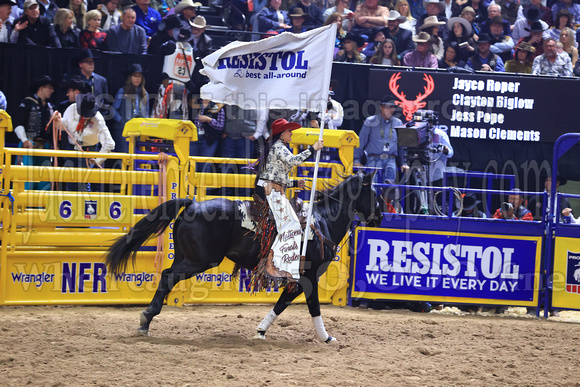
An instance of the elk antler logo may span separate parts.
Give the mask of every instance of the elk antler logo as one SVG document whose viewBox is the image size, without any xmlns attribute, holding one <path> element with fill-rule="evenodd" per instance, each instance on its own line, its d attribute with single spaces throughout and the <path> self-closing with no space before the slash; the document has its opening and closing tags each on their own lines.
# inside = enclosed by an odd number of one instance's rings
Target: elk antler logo
<svg viewBox="0 0 580 387">
<path fill-rule="evenodd" d="M 426 102 L 422 101 L 434 91 L 434 83 L 433 79 L 430 75 L 424 74 L 424 80 L 428 83 L 424 88 L 424 93 L 420 93 L 417 95 L 415 100 L 407 100 L 405 94 L 398 91 L 399 86 L 397 83 L 401 77 L 399 72 L 391 76 L 389 83 L 389 88 L 394 95 L 400 99 L 400 101 L 395 101 L 395 105 L 402 107 L 403 113 L 408 121 L 412 120 L 414 114 L 418 109 L 426 106 Z"/>
</svg>

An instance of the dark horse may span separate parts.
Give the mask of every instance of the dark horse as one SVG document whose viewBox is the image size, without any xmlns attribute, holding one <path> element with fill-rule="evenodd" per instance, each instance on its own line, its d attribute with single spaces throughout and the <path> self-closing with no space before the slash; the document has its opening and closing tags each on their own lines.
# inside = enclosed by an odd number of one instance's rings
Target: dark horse
<svg viewBox="0 0 580 387">
<path fill-rule="evenodd" d="M 254 238 L 254 233 L 242 227 L 242 216 L 237 202 L 224 199 L 214 199 L 197 203 L 189 199 L 175 199 L 163 203 L 138 222 L 128 234 L 118 239 L 109 249 L 106 260 L 110 272 L 117 274 L 125 270 L 130 258 L 134 259 L 138 250 L 149 238 L 161 234 L 176 217 L 174 228 L 175 254 L 172 266 L 162 272 L 158 288 L 149 306 L 141 315 L 139 332 L 147 336 L 152 318 L 160 313 L 165 298 L 177 283 L 219 265 L 226 256 L 238 266 L 253 269 L 258 265 L 259 241 Z M 348 231 L 356 213 L 364 223 L 379 214 L 372 182 L 373 175 L 359 173 L 350 177 L 325 193 L 315 204 L 313 216 L 322 235 L 336 244 L 340 243 Z M 323 274 L 336 254 L 325 243 L 321 254 L 321 244 L 316 235 L 308 245 L 305 265 L 306 271 L 293 291 L 285 289 L 274 307 L 258 328 L 257 338 L 265 338 L 265 332 L 271 324 L 298 295 L 305 292 L 307 302 L 319 339 L 328 342 L 335 340 L 326 333 L 321 317 L 318 292 L 318 278 Z M 182 206 L 187 208 L 180 213 Z"/>
</svg>

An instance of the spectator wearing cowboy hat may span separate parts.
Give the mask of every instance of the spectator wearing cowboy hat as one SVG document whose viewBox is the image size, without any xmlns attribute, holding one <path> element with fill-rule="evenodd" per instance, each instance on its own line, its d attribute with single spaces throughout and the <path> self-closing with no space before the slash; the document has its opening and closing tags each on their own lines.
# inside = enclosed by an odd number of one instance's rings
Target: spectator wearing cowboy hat
<svg viewBox="0 0 580 387">
<path fill-rule="evenodd" d="M 505 64 L 505 71 L 513 73 L 523 73 L 532 74 L 532 65 L 535 49 L 530 43 L 526 42 L 522 42 L 517 46 L 515 48 L 515 52 L 514 59 L 508 60 Z"/>
<path fill-rule="evenodd" d="M 544 53 L 535 57 L 532 68 L 532 74 L 535 75 L 564 76 L 572 76 L 572 63 L 569 54 L 565 52 L 559 53 L 556 48 L 556 41 L 551 38 L 544 39 Z"/>
<path fill-rule="evenodd" d="M 450 32 L 448 39 L 446 42 L 450 46 L 452 41 L 457 44 L 457 60 L 465 62 L 475 53 L 477 46 L 473 38 L 473 30 L 471 24 L 465 19 L 461 17 L 454 17 L 449 20 L 447 25 Z"/>
<path fill-rule="evenodd" d="M 437 18 L 441 22 L 443 22 L 439 29 L 438 35 L 443 41 L 447 40 L 449 32 L 446 27 L 448 19 L 444 15 L 445 7 L 445 3 L 441 1 L 437 0 L 424 0 L 424 6 L 427 12 L 417 20 L 416 29 L 417 34 L 421 31 L 421 27 L 425 22 L 426 18 L 433 16 Z"/>
<path fill-rule="evenodd" d="M 541 11 L 537 7 L 533 6 L 534 7 L 528 7 L 524 13 L 525 17 L 520 18 L 515 22 L 512 33 L 512 37 L 515 42 L 519 42 L 521 38 L 525 37 L 530 35 L 530 29 L 534 22 L 539 22 L 539 25 L 541 25 L 542 32 L 548 29 L 549 25 L 545 21 L 541 19 Z M 551 15 L 550 17 L 550 24 L 551 22 Z"/>
<path fill-rule="evenodd" d="M 113 105 L 115 110 L 114 123 L 111 129 L 112 137 L 115 142 L 115 151 L 119 152 L 128 153 L 128 148 L 127 141 L 122 135 L 125 124 L 131 119 L 136 118 L 147 118 L 149 115 L 149 96 L 145 88 L 145 72 L 140 64 L 136 63 L 130 66 L 129 69 L 123 72 L 126 79 L 124 86 L 118 90 Z"/>
<path fill-rule="evenodd" d="M 539 19 L 545 22 L 547 26 L 551 25 L 553 22 L 552 12 L 550 8 L 543 5 L 541 0 L 529 0 L 528 4 L 523 4 L 523 6 L 519 8 L 517 20 L 526 19 L 526 14 L 530 8 L 536 8 L 539 12 Z"/>
<path fill-rule="evenodd" d="M 430 16 L 425 19 L 424 24 L 419 29 L 428 33 L 430 37 L 429 46 L 429 51 L 439 60 L 443 58 L 444 50 L 444 45 L 442 39 L 438 35 L 440 26 L 447 23 L 438 20 L 436 16 Z"/>
<path fill-rule="evenodd" d="M 121 24 L 115 25 L 108 31 L 107 40 L 109 51 L 127 54 L 146 54 L 147 50 L 147 37 L 144 29 L 140 26 L 136 24 L 136 13 L 132 8 L 128 8 L 123 11 Z"/>
<path fill-rule="evenodd" d="M 485 212 L 480 211 L 478 205 L 482 202 L 476 199 L 476 195 L 473 193 L 468 193 L 463 196 L 462 201 L 462 209 L 460 213 L 458 210 L 453 213 L 453 217 L 462 217 L 483 218 L 487 218 Z"/>
<path fill-rule="evenodd" d="M 324 24 L 323 11 L 319 7 L 314 4 L 312 4 L 312 0 L 299 0 L 295 6 L 290 8 L 289 11 L 290 14 L 297 14 L 296 12 L 297 8 L 302 9 L 303 13 L 310 16 L 304 21 L 304 27 L 307 31 L 316 28 L 320 27 Z"/>
<path fill-rule="evenodd" d="M 349 32 L 341 41 L 341 45 L 342 47 L 335 56 L 334 61 L 338 62 L 359 63 L 364 63 L 366 58 L 365 58 L 364 54 L 359 53 L 358 48 L 364 46 L 364 40 L 362 37 L 351 32 Z"/>
<path fill-rule="evenodd" d="M 39 6 L 37 0 L 26 0 L 23 5 L 24 14 L 16 23 L 11 34 L 10 42 L 14 43 L 36 45 L 57 48 L 61 48 L 61 44 L 57 37 L 53 26 L 50 20 L 44 16 L 40 16 Z"/>
<path fill-rule="evenodd" d="M 30 89 L 30 95 L 25 98 L 18 107 L 12 117 L 15 129 L 14 130 L 20 142 L 18 146 L 24 148 L 45 149 L 49 149 L 52 137 L 52 127 L 46 128 L 54 111 L 54 107 L 49 101 L 54 91 L 54 84 L 49 75 L 43 75 L 36 78 L 33 82 Z M 23 165 L 32 166 L 50 165 L 50 158 L 47 157 L 31 156 L 24 155 L 23 158 Z M 25 189 L 46 190 L 50 189 L 50 183 L 46 182 L 25 183 Z"/>
<path fill-rule="evenodd" d="M 258 32 L 263 33 L 271 31 L 279 32 L 286 29 L 291 28 L 288 12 L 280 9 L 282 2 L 281 0 L 268 0 L 268 6 L 263 8 L 258 14 L 257 18 L 258 22 Z"/>
<path fill-rule="evenodd" d="M 490 51 L 491 43 L 491 37 L 486 33 L 479 34 L 478 47 L 478 53 L 469 58 L 467 65 L 468 68 L 478 71 L 489 71 L 504 72 L 505 70 L 503 60 L 498 56 Z"/>
<path fill-rule="evenodd" d="M 147 36 L 152 37 L 157 31 L 162 18 L 159 12 L 153 8 L 149 7 L 150 3 L 150 0 L 135 0 L 136 5 L 131 8 L 136 12 L 136 24 L 144 28 Z"/>
<path fill-rule="evenodd" d="M 178 15 L 172 14 L 163 19 L 159 25 L 158 30 L 150 40 L 147 50 L 148 54 L 165 56 L 171 54 L 175 51 L 177 38 L 182 30 L 184 35 L 191 34 L 191 25 L 184 30 Z"/>
<path fill-rule="evenodd" d="M 99 111 L 101 105 L 96 102 L 95 96 L 91 93 L 77 95 L 73 104 L 68 107 L 62 117 L 62 122 L 63 126 L 68 132 L 69 136 L 68 140 L 73 150 L 106 153 L 110 153 L 115 147 L 115 143 L 111 135 L 103 117 Z M 69 191 L 95 191 L 95 187 L 88 183 L 67 183 L 66 188 Z M 70 158 L 64 162 L 64 167 L 72 167 L 87 168 L 83 158 Z M 100 165 L 106 160 L 103 158 L 90 158 L 88 161 L 90 165 Z"/>
<path fill-rule="evenodd" d="M 83 94 L 91 92 L 90 87 L 86 80 L 80 76 L 72 76 L 69 80 L 65 82 L 63 89 L 66 91 L 66 95 L 67 99 L 59 103 L 57 109 L 62 115 L 69 106 L 75 102 L 76 95 Z"/>
<path fill-rule="evenodd" d="M 412 31 L 400 28 L 400 24 L 406 21 L 406 17 L 401 15 L 396 11 L 390 11 L 387 19 L 388 27 L 382 29 L 386 39 L 391 39 L 395 44 L 395 48 L 400 62 L 406 54 L 413 51 L 415 49 L 415 45 L 413 41 L 413 35 Z"/>
<path fill-rule="evenodd" d="M 524 27 L 525 31 L 529 32 L 529 35 L 524 37 L 520 38 L 517 44 L 519 45 L 522 42 L 527 42 L 531 44 L 535 49 L 535 54 L 534 58 L 539 55 L 543 54 L 544 36 L 545 29 L 544 28 L 541 19 L 532 23 L 530 27 Z"/>
<path fill-rule="evenodd" d="M 367 44 L 362 52 L 365 56 L 367 61 L 368 62 L 372 56 L 376 54 L 378 46 L 386 39 L 384 33 L 383 28 L 375 28 L 369 38 L 369 43 Z"/>
<path fill-rule="evenodd" d="M 194 2 L 191 0 L 184 0 L 178 3 L 174 8 L 174 12 L 179 18 L 181 22 L 183 28 L 190 28 L 190 23 L 197 15 L 197 10 L 203 5 L 199 2 Z"/>
<path fill-rule="evenodd" d="M 438 60 L 433 54 L 429 52 L 429 45 L 430 37 L 428 33 L 421 31 L 417 36 L 412 39 L 417 44 L 416 49 L 412 51 L 407 53 L 403 58 L 403 63 L 405 66 L 414 67 L 433 68 L 434 69 L 438 68 Z"/>
<path fill-rule="evenodd" d="M 354 167 L 362 167 L 364 163 L 366 167 L 377 168 L 382 172 L 382 182 L 386 179 L 396 180 L 397 176 L 397 161 L 400 166 L 404 164 L 403 153 L 398 147 L 397 132 L 395 128 L 402 125 L 402 121 L 393 115 L 396 108 L 393 96 L 387 95 L 381 100 L 380 113 L 366 119 L 360 131 L 360 146 L 354 150 Z M 375 178 L 375 182 L 379 182 L 378 174 Z"/>
<path fill-rule="evenodd" d="M 494 16 L 490 25 L 490 36 L 491 42 L 490 51 L 503 59 L 501 60 L 505 62 L 512 58 L 512 50 L 514 46 L 514 42 L 512 38 L 508 36 L 503 33 L 503 20 L 501 16 Z"/>
<path fill-rule="evenodd" d="M 71 76 L 79 75 L 84 78 L 90 87 L 90 90 L 94 95 L 97 100 L 101 101 L 108 96 L 108 87 L 107 80 L 102 76 L 94 72 L 95 66 L 95 59 L 97 59 L 89 49 L 83 49 L 80 54 L 74 57 L 71 61 L 73 68 L 73 72 L 64 79 L 70 79 Z M 102 108 L 101 113 L 108 119 L 113 117 L 108 117 L 110 112 L 110 106 L 104 103 L 100 105 Z"/>
<path fill-rule="evenodd" d="M 307 30 L 304 24 L 309 17 L 309 15 L 304 13 L 303 8 L 296 7 L 293 12 L 289 15 L 291 20 L 292 27 L 284 30 L 284 31 L 288 32 L 297 33 L 301 33 L 307 31 Z"/>
<path fill-rule="evenodd" d="M 10 37 L 14 27 L 14 18 L 11 14 L 13 5 L 14 6 L 18 4 L 12 0 L 0 0 L 0 43 L 10 43 Z"/>
<path fill-rule="evenodd" d="M 202 58 L 210 54 L 212 47 L 212 39 L 205 33 L 207 25 L 206 20 L 203 16 L 196 16 L 192 23 L 192 41 L 191 41 L 195 56 L 201 58 Z"/>
</svg>

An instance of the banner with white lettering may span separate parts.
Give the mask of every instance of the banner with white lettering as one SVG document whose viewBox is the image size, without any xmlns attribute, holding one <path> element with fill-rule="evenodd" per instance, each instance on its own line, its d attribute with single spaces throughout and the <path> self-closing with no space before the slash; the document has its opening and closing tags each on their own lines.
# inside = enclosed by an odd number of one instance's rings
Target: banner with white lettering
<svg viewBox="0 0 580 387">
<path fill-rule="evenodd" d="M 403 295 L 406 300 L 429 298 L 433 300 L 468 302 L 475 299 L 483 303 L 506 303 L 512 305 L 535 305 L 537 292 L 541 249 L 541 237 L 506 237 L 478 234 L 415 232 L 361 228 L 356 232 L 355 253 L 351 296 L 357 298 L 387 298 L 398 299 L 397 295 Z M 416 299 L 412 296 L 423 296 Z"/>
<path fill-rule="evenodd" d="M 391 95 L 399 110 L 394 114 L 405 122 L 410 120 L 414 112 L 420 109 L 432 110 L 439 113 L 439 124 L 446 128 L 452 144 L 455 139 L 470 139 L 482 141 L 490 141 L 521 143 L 554 142 L 560 135 L 577 130 L 575 125 L 580 117 L 580 111 L 573 103 L 564 103 L 564 96 L 573 95 L 577 87 L 576 83 L 569 80 L 533 76 L 500 74 L 476 74 L 445 72 L 425 72 L 370 68 L 368 96 L 371 101 L 379 101 L 386 95 Z"/>
<path fill-rule="evenodd" d="M 211 82 L 201 87 L 201 97 L 215 102 L 236 105 L 246 109 L 257 109 L 274 108 L 320 110 L 320 106 L 326 106 L 329 88 L 336 31 L 335 23 L 299 34 L 287 33 L 254 42 L 233 42 L 203 59 L 204 68 L 202 74 L 207 75 Z"/>
</svg>

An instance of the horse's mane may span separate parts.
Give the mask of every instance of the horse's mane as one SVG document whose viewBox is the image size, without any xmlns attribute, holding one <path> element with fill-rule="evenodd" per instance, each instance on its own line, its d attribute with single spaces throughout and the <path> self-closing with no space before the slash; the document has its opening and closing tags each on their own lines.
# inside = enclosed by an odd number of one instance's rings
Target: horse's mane
<svg viewBox="0 0 580 387">
<path fill-rule="evenodd" d="M 361 178 L 360 175 L 347 175 L 349 174 L 339 172 L 338 177 L 343 180 L 336 183 L 337 184 L 332 184 L 325 180 L 323 184 L 325 188 L 316 191 L 317 193 L 315 200 L 317 202 L 324 201 L 324 199 L 328 197 L 337 198 L 337 197 L 347 185 L 352 184 L 353 180 L 357 180 Z"/>
</svg>

